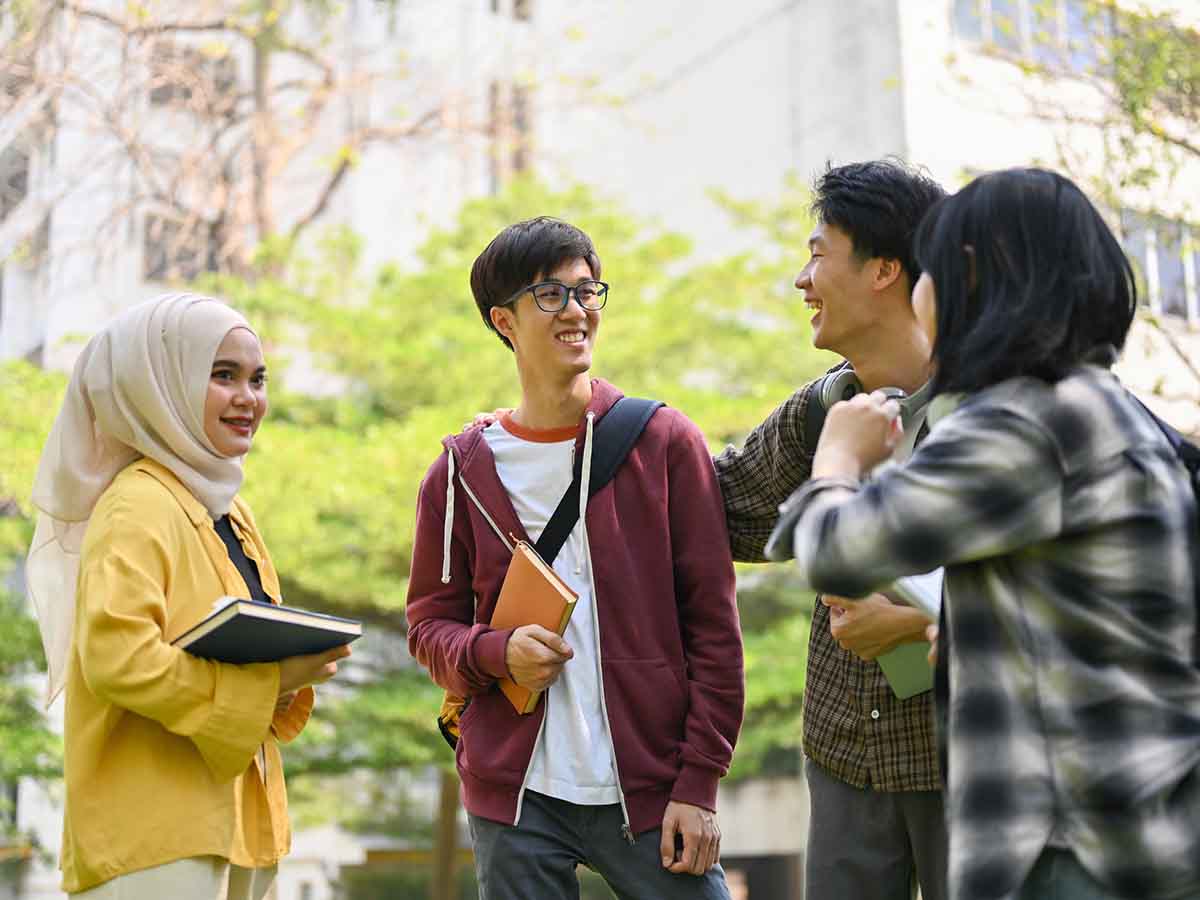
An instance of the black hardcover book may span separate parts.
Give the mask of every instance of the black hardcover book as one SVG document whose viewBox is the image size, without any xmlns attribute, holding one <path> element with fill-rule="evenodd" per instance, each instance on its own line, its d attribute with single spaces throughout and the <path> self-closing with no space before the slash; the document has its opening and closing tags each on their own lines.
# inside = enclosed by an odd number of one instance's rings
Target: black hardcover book
<svg viewBox="0 0 1200 900">
<path fill-rule="evenodd" d="M 351 642 L 362 635 L 362 622 L 330 615 L 243 599 L 232 600 L 175 640 L 172 644 L 194 655 L 223 662 L 242 664 L 277 661 L 287 657 L 317 653 Z"/>
</svg>

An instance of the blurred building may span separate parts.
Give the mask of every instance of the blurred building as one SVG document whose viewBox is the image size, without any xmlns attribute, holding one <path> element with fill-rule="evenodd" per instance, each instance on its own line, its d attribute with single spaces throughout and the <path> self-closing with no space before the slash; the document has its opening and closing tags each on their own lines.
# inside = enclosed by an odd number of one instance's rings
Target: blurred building
<svg viewBox="0 0 1200 900">
<path fill-rule="evenodd" d="M 347 0 L 335 27 L 340 63 L 349 72 L 382 54 L 402 54 L 412 77 L 402 84 L 356 92 L 332 109 L 274 192 L 281 218 L 312 208 L 341 135 L 364 122 L 381 123 L 439 97 L 437 127 L 411 141 L 370 146 L 317 216 L 321 223 L 350 225 L 365 239 L 365 265 L 396 259 L 408 262 L 429 226 L 447 223 L 463 201 L 495 192 L 513 174 L 531 170 L 554 183 L 588 182 L 633 210 L 692 236 L 699 255 L 716 255 L 748 242 L 711 199 L 714 189 L 740 199 L 768 199 L 791 171 L 807 180 L 826 165 L 892 154 L 920 163 L 951 189 L 981 171 L 1016 165 L 1069 166 L 1103 205 L 1139 269 L 1155 324 L 1138 323 L 1120 373 L 1152 406 L 1187 431 L 1200 435 L 1200 159 L 1135 191 L 1104 190 L 1107 133 L 1083 121 L 1100 100 L 1090 78 L 1105 20 L 1088 14 L 1088 0 L 656 0 Z M 0 360 L 25 357 L 46 366 L 69 367 L 82 337 L 125 306 L 212 267 L 214 247 L 178 244 L 171 228 L 145 209 L 108 228 L 137 188 L 117 138 L 42 92 L 26 92 L 0 124 Z M 781 776 L 722 790 L 723 852 L 752 900 L 797 897 L 807 817 L 803 780 Z M 332 897 L 340 866 L 362 866 L 392 850 L 332 830 L 297 835 L 297 853 L 282 871 L 277 900 L 321 900 Z M 46 857 L 31 851 L 14 897 L 59 897 L 52 865 L 59 829 L 55 787 L 22 786 L 17 824 L 36 834 Z M 118 99 L 119 62 L 104 29 L 83 22 L 76 42 L 99 95 Z M 233 56 L 210 79 L 220 90 L 244 91 L 253 60 Z M 169 81 L 128 100 L 162 128 Z M 1187 27 L 1200 29 L 1200 12 L 1190 0 L 1160 0 Z M 187 66 L 206 65 L 185 40 L 175 49 Z M 1058 78 L 1031 79 L 1028 64 L 1048 65 Z M 0 88 L 17 97 L 22 81 L 10 73 Z M 118 0 L 92 0 L 109 12 L 125 8 Z M 805 248 L 795 247 L 796 269 L 804 263 Z"/>
</svg>

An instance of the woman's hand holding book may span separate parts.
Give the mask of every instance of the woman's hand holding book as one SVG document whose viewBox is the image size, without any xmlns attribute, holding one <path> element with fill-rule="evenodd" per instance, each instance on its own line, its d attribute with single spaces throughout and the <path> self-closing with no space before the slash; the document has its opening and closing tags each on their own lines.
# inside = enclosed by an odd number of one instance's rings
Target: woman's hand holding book
<svg viewBox="0 0 1200 900">
<path fill-rule="evenodd" d="M 322 683 L 329 680 L 337 673 L 339 660 L 349 656 L 351 651 L 349 645 L 343 645 L 321 653 L 289 657 L 279 661 L 280 677 L 279 693 L 281 697 L 307 686 Z"/>
</svg>

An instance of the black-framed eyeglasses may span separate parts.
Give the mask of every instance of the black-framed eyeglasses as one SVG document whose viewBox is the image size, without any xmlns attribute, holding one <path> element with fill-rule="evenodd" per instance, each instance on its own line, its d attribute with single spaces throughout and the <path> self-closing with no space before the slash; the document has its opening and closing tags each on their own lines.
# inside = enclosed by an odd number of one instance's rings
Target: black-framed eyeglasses
<svg viewBox="0 0 1200 900">
<path fill-rule="evenodd" d="M 572 294 L 581 307 L 588 311 L 598 311 L 605 306 L 609 289 L 609 284 L 596 280 L 585 280 L 573 287 L 554 281 L 539 282 L 521 289 L 498 306 L 506 306 L 512 303 L 526 293 L 531 293 L 538 308 L 547 313 L 557 313 L 565 308 Z"/>
</svg>

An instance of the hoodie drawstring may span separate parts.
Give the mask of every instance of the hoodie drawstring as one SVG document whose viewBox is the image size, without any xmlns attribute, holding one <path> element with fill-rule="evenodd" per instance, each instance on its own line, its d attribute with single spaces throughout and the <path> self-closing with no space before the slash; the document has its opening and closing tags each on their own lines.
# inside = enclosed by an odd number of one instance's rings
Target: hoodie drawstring
<svg viewBox="0 0 1200 900">
<path fill-rule="evenodd" d="M 454 497 L 455 459 L 453 451 L 448 446 L 448 473 L 446 495 L 446 510 L 444 518 L 442 584 L 447 584 L 451 581 L 450 570 L 450 553 L 454 514 Z"/>
<path fill-rule="evenodd" d="M 584 553 L 578 559 L 575 571 L 575 575 L 581 575 L 583 570 L 583 560 L 589 556 L 588 549 L 586 518 L 586 512 L 590 483 L 590 473 L 592 460 L 594 412 L 589 411 L 586 416 L 586 433 L 582 466 L 579 502 L 579 521 L 583 528 Z"/>
</svg>

